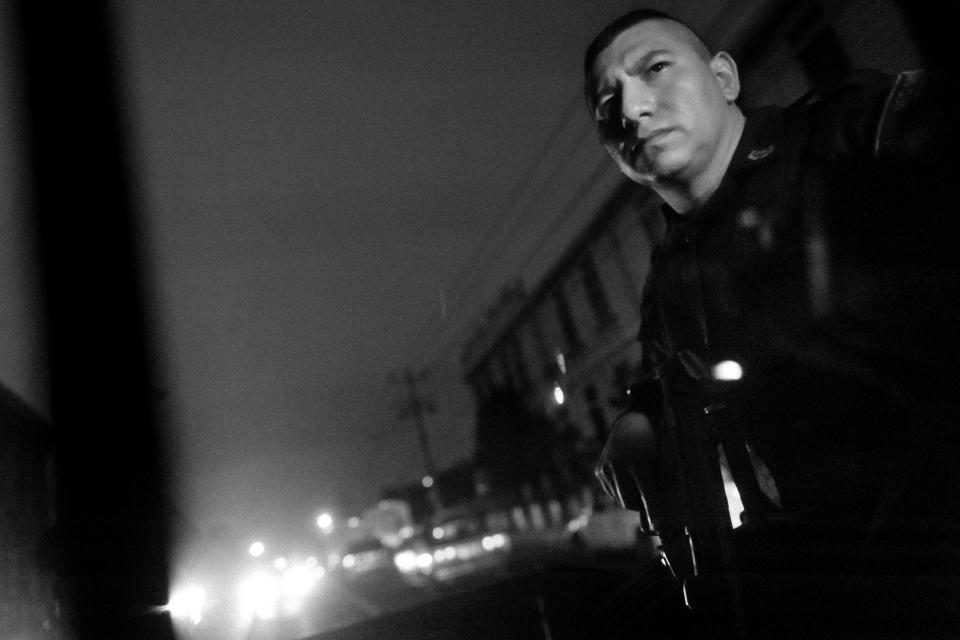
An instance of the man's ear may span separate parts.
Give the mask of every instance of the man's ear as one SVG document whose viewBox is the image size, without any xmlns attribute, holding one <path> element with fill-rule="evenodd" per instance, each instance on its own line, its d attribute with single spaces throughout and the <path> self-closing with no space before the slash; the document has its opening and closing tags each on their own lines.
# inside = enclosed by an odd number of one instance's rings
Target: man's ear
<svg viewBox="0 0 960 640">
<path fill-rule="evenodd" d="M 727 101 L 731 103 L 735 101 L 739 95 L 740 89 L 740 84 L 737 66 L 733 58 L 726 52 L 720 51 L 714 55 L 710 62 L 710 66 L 716 78 Z"/>
</svg>

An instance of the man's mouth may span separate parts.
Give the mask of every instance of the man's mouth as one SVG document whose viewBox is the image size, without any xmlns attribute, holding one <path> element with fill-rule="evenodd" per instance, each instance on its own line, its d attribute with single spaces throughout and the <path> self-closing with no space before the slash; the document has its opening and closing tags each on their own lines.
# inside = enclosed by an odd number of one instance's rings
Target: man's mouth
<svg viewBox="0 0 960 640">
<path fill-rule="evenodd" d="M 653 131 L 649 133 L 640 140 L 641 144 L 645 145 L 655 141 L 664 136 L 667 135 L 674 130 L 671 128 L 662 128 Z"/>
<path fill-rule="evenodd" d="M 674 130 L 671 128 L 661 128 L 653 131 L 637 139 L 627 147 L 628 151 L 628 158 L 631 164 L 635 165 L 643 154 L 646 147 L 652 143 L 656 143 L 660 139 Z"/>
</svg>

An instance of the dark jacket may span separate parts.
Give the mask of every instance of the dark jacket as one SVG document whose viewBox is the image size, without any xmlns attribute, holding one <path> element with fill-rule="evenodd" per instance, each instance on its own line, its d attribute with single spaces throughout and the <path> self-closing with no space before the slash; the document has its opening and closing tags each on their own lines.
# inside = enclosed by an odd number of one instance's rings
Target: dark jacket
<svg viewBox="0 0 960 640">
<path fill-rule="evenodd" d="M 765 107 L 748 113 L 744 133 L 719 189 L 701 209 L 681 216 L 664 207 L 667 233 L 654 252 L 644 293 L 640 335 L 646 376 L 625 416 L 614 424 L 597 473 L 623 505 L 642 511 L 644 526 L 656 530 L 689 606 L 721 628 L 753 630 L 747 637 L 914 637 L 925 627 L 947 638 L 957 631 L 960 564 L 960 278 L 958 251 L 957 114 L 955 89 L 921 73 L 907 73 L 895 78 L 863 71 L 828 90 L 809 94 L 787 108 Z M 743 525 L 732 531 L 720 466 L 727 465 L 744 504 Z M 630 412 L 643 413 L 649 421 L 629 420 Z"/>
<path fill-rule="evenodd" d="M 812 93 L 787 108 L 767 107 L 748 113 L 744 134 L 719 189 L 701 209 L 681 216 L 664 207 L 668 233 L 655 251 L 645 291 L 640 337 L 647 372 L 661 380 L 667 418 L 697 431 L 708 412 L 734 469 L 748 512 L 772 506 L 845 535 L 864 536 L 913 516 L 892 517 L 890 478 L 905 456 L 920 459 L 956 416 L 960 362 L 953 202 L 938 148 L 948 137 L 942 111 L 922 112 L 934 91 L 921 73 L 903 74 L 898 79 L 863 71 L 826 92 Z M 772 501 L 749 486 L 761 459 L 777 483 Z M 715 365 L 735 361 L 743 375 L 737 380 L 716 379 Z"/>
</svg>

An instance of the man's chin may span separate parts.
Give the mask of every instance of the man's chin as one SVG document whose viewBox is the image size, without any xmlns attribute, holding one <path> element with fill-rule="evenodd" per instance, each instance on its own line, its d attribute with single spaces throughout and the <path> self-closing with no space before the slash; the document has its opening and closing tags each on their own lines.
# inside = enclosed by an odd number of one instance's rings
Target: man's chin
<svg viewBox="0 0 960 640">
<path fill-rule="evenodd" d="M 653 186 L 660 183 L 677 180 L 685 174 L 688 165 L 682 157 L 662 155 L 657 157 L 655 162 L 647 162 L 643 161 L 630 163 L 620 158 L 618 162 L 623 173 L 636 182 L 649 186 Z"/>
<path fill-rule="evenodd" d="M 633 181 L 647 186 L 651 186 L 657 182 L 657 175 L 646 166 L 640 167 L 631 164 L 619 158 L 617 162 L 622 173 Z"/>
</svg>

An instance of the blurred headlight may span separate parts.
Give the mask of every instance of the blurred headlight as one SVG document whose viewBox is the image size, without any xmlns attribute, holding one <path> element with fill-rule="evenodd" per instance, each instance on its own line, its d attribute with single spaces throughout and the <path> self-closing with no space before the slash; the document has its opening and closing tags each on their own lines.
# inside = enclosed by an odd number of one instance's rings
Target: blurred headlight
<svg viewBox="0 0 960 640">
<path fill-rule="evenodd" d="M 433 557 L 431 553 L 424 552 L 426 553 L 421 553 L 416 556 L 416 566 L 422 569 L 428 569 L 433 563 Z"/>
<path fill-rule="evenodd" d="M 408 573 L 415 571 L 417 568 L 417 553 L 408 549 L 395 554 L 394 559 L 394 563 L 401 572 Z"/>
<path fill-rule="evenodd" d="M 484 550 L 491 551 L 507 546 L 508 540 L 506 536 L 500 533 L 483 537 L 481 544 Z"/>
<path fill-rule="evenodd" d="M 293 566 L 285 571 L 282 578 L 283 593 L 286 598 L 302 598 L 310 592 L 314 584 L 314 577 L 310 569 L 305 566 Z"/>
<path fill-rule="evenodd" d="M 206 603 L 206 594 L 204 590 L 197 586 L 193 586 L 179 589 L 172 594 L 167 608 L 173 618 L 178 619 L 189 620 L 192 624 L 196 625 L 202 620 L 202 616 Z"/>
<path fill-rule="evenodd" d="M 280 590 L 277 577 L 264 572 L 256 572 L 249 577 L 240 585 L 240 602 L 241 612 L 245 617 L 254 616 L 261 619 L 270 619 L 276 616 Z"/>
</svg>

